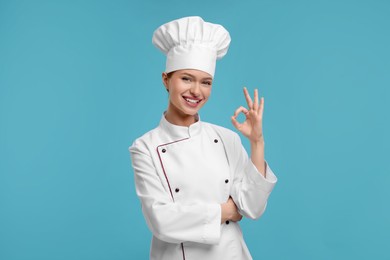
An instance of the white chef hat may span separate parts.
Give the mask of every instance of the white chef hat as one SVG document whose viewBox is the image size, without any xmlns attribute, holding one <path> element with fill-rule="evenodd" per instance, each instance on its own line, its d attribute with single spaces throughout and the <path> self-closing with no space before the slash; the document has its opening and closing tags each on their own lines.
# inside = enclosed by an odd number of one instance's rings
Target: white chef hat
<svg viewBox="0 0 390 260">
<path fill-rule="evenodd" d="M 216 60 L 222 58 L 227 52 L 231 39 L 228 31 L 222 25 L 205 22 L 201 17 L 195 16 L 190 17 L 186 17 L 172 21 L 162 25 L 156 29 L 153 35 L 152 43 L 163 52 L 167 56 L 166 65 L 166 73 L 181 69 L 197 69 L 208 73 L 214 78 Z"/>
</svg>

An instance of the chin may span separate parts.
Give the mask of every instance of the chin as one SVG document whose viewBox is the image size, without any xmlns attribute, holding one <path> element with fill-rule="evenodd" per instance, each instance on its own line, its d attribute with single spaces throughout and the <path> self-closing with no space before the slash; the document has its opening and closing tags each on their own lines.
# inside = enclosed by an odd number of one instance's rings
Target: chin
<svg viewBox="0 0 390 260">
<path fill-rule="evenodd" d="M 189 116 L 193 116 L 197 115 L 199 110 L 195 110 L 197 111 L 183 111 L 185 115 Z"/>
</svg>

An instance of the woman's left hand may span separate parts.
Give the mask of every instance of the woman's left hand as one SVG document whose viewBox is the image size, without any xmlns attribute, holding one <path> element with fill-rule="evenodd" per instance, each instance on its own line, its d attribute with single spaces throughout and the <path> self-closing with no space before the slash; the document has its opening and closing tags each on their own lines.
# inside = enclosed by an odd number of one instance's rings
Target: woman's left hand
<svg viewBox="0 0 390 260">
<path fill-rule="evenodd" d="M 259 90 L 255 89 L 254 94 L 254 103 L 249 94 L 247 89 L 244 87 L 244 94 L 248 105 L 248 109 L 242 106 L 237 109 L 236 110 L 231 118 L 233 124 L 238 131 L 239 131 L 251 141 L 249 142 L 263 142 L 262 121 L 264 105 L 264 97 L 261 98 L 259 103 L 258 91 Z M 245 115 L 246 119 L 243 123 L 237 122 L 237 117 L 241 112 Z"/>
</svg>

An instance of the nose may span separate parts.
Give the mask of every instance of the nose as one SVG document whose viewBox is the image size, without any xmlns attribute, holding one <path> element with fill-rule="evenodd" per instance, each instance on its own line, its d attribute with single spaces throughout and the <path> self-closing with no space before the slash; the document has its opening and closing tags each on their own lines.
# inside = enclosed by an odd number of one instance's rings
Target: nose
<svg viewBox="0 0 390 260">
<path fill-rule="evenodd" d="M 200 87 L 199 83 L 195 82 L 191 85 L 190 92 L 191 94 L 196 97 L 200 96 Z"/>
</svg>

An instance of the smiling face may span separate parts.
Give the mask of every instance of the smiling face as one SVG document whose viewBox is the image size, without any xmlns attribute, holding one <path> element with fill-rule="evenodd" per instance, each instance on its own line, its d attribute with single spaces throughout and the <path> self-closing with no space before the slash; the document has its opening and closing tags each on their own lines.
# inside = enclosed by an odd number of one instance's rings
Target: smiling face
<svg viewBox="0 0 390 260">
<path fill-rule="evenodd" d="M 169 102 L 167 111 L 165 115 L 166 119 L 170 122 L 177 125 L 188 126 L 195 122 L 195 117 L 200 109 L 207 101 L 211 93 L 212 81 L 212 77 L 207 73 L 199 70 L 189 69 L 178 70 L 170 74 L 170 77 L 165 73 L 162 74 L 163 83 L 169 93 Z"/>
</svg>

